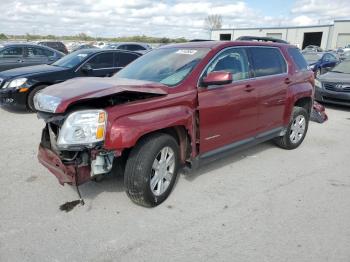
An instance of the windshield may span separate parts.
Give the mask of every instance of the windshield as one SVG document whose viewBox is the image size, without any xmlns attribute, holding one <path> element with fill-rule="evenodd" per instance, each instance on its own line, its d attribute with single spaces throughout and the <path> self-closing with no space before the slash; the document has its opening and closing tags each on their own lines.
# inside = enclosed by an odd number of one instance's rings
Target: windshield
<svg viewBox="0 0 350 262">
<path fill-rule="evenodd" d="M 115 75 L 115 77 L 149 81 L 161 83 L 170 86 L 174 86 L 178 84 L 186 78 L 194 68 L 209 51 L 211 49 L 205 48 L 160 48 L 150 52 L 136 60 Z"/>
<path fill-rule="evenodd" d="M 53 66 L 57 66 L 67 68 L 72 68 L 78 65 L 85 60 L 90 56 L 91 52 L 90 52 L 86 50 L 80 50 L 82 51 L 77 51 L 63 57 L 52 64 Z"/>
<path fill-rule="evenodd" d="M 310 64 L 310 63 L 314 63 L 321 59 L 322 58 L 322 54 L 315 54 L 305 53 L 307 54 L 303 54 L 306 61 Z"/>
<path fill-rule="evenodd" d="M 346 60 L 348 61 L 344 61 L 336 66 L 330 71 L 340 73 L 350 74 L 350 61 Z"/>
</svg>

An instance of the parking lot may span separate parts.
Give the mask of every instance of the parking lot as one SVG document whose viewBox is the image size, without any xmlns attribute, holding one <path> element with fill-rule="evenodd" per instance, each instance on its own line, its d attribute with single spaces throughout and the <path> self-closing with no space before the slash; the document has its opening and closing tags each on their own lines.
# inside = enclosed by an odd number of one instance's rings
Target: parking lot
<svg viewBox="0 0 350 262">
<path fill-rule="evenodd" d="M 270 261 L 350 261 L 350 173 L 349 168 L 350 150 L 350 108 L 327 106 L 329 121 L 323 124 L 311 123 L 304 143 L 297 150 L 287 151 L 278 148 L 269 142 L 241 152 L 204 167 L 192 174 L 180 176 L 173 192 L 163 204 L 153 209 L 143 208 L 132 203 L 123 191 L 123 180 L 119 177 L 111 177 L 99 183 L 92 182 L 82 185 L 81 191 L 86 204 L 75 208 L 69 213 L 59 211 L 59 205 L 78 198 L 75 191 L 71 186 L 60 186 L 54 176 L 38 163 L 36 157 L 40 134 L 43 123 L 33 114 L 4 109 L 0 109 L 1 130 L 0 181 L 1 185 L 0 196 L 0 261 Z"/>
</svg>

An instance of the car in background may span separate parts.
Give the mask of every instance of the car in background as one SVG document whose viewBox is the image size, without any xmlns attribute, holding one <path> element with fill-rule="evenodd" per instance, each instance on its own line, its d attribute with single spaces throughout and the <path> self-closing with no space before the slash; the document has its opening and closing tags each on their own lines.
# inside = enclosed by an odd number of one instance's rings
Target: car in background
<svg viewBox="0 0 350 262">
<path fill-rule="evenodd" d="M 0 71 L 2 71 L 20 67 L 33 66 L 31 65 L 48 64 L 53 63 L 64 56 L 64 54 L 58 51 L 51 48 L 34 44 L 24 43 L 8 43 L 0 47 Z"/>
<path fill-rule="evenodd" d="M 305 47 L 302 51 L 302 53 L 313 52 L 323 52 L 323 49 L 321 47 L 314 45 L 309 45 Z"/>
<path fill-rule="evenodd" d="M 58 41 L 41 41 L 43 42 L 38 42 L 39 45 L 46 46 L 59 51 L 65 54 L 67 54 L 69 53 L 67 48 L 66 47 L 62 42 Z"/>
<path fill-rule="evenodd" d="M 117 43 L 111 43 L 104 47 L 104 48 L 111 49 L 117 49 L 133 51 L 139 51 L 144 52 L 144 53 L 149 51 L 152 49 L 149 45 L 145 43 L 131 42 L 119 42 Z"/>
<path fill-rule="evenodd" d="M 330 70 L 339 63 L 339 59 L 333 54 L 329 52 L 324 53 L 320 52 L 315 52 L 311 53 L 303 53 L 303 55 L 308 64 L 310 68 L 315 74 L 316 78 L 320 75 L 325 73 Z"/>
<path fill-rule="evenodd" d="M 323 102 L 336 104 L 350 106 L 350 60 L 345 60 L 336 66 L 330 71 L 325 74 L 318 77 L 315 81 L 315 100 L 319 102 Z"/>
<path fill-rule="evenodd" d="M 344 58 L 341 60 L 349 60 L 350 58 L 350 50 L 346 51 L 345 50 L 342 56 Z"/>
<path fill-rule="evenodd" d="M 93 45 L 89 44 L 81 44 L 83 45 L 78 45 L 72 48 L 71 52 L 74 52 L 78 50 L 87 49 L 96 49 L 97 47 Z"/>
<path fill-rule="evenodd" d="M 142 55 L 138 53 L 122 50 L 85 49 L 74 52 L 66 56 L 50 65 L 41 65 L 15 69 L 6 71 L 0 73 L 0 104 L 10 105 L 25 108 L 34 111 L 33 98 L 35 94 L 47 86 L 62 82 L 75 77 L 106 77 L 111 76 Z"/>
</svg>

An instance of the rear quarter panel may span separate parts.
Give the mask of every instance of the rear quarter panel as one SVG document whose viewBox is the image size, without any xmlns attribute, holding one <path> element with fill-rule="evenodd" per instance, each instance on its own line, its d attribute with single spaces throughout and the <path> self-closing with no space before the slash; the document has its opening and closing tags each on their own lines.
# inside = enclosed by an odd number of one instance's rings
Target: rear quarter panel
<svg viewBox="0 0 350 262">
<path fill-rule="evenodd" d="M 284 116 L 284 125 L 286 126 L 289 124 L 293 108 L 297 101 L 303 98 L 311 98 L 311 107 L 314 95 L 314 73 L 311 71 L 303 71 L 301 72 L 295 72 L 291 78 L 292 82 L 289 86 L 287 91 L 287 95 L 285 111 Z"/>
<path fill-rule="evenodd" d="M 285 110 L 284 114 L 283 119 L 284 126 L 288 126 L 290 121 L 293 109 L 296 102 L 300 99 L 305 98 L 310 98 L 313 102 L 314 92 L 314 72 L 310 70 L 304 70 L 302 71 L 297 68 L 292 58 L 289 54 L 288 49 L 293 46 L 288 45 L 280 49 L 287 61 L 288 65 L 288 72 L 290 83 L 287 89 L 287 95 L 285 105 Z"/>
</svg>

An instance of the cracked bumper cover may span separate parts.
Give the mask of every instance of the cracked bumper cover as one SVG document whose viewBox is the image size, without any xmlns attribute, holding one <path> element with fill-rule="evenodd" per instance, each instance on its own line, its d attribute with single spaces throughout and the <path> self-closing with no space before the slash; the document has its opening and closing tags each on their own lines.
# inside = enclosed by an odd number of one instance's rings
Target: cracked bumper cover
<svg viewBox="0 0 350 262">
<path fill-rule="evenodd" d="M 75 166 L 75 164 L 64 164 L 60 158 L 56 153 L 49 149 L 45 148 L 40 144 L 38 152 L 38 158 L 39 162 L 47 168 L 51 173 L 55 175 L 61 185 L 67 183 L 71 185 L 80 185 L 90 180 L 91 178 L 91 166 Z"/>
</svg>

